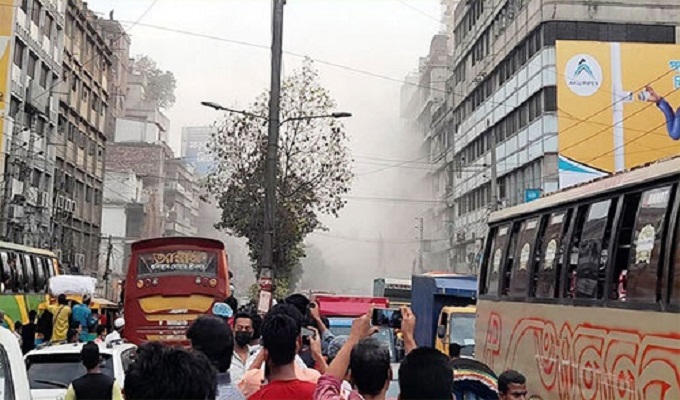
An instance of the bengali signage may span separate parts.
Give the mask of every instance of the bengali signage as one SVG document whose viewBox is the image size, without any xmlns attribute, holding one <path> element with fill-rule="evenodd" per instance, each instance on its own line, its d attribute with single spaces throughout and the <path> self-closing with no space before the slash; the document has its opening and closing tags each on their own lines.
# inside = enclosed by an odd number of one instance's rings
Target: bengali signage
<svg viewBox="0 0 680 400">
<path fill-rule="evenodd" d="M 175 250 L 177 251 L 157 252 L 139 255 L 138 275 L 178 274 L 206 274 L 215 275 L 217 266 L 217 259 L 215 254 L 203 251 L 193 251 Z"/>
</svg>

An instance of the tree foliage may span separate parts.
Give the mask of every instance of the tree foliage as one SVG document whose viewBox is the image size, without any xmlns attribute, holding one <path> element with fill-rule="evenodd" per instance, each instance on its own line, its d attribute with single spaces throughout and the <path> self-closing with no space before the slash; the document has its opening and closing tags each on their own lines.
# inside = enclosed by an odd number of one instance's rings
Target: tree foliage
<svg viewBox="0 0 680 400">
<path fill-rule="evenodd" d="M 343 197 L 349 190 L 352 177 L 347 135 L 341 122 L 330 118 L 291 120 L 281 124 L 277 177 L 277 199 L 275 219 L 274 258 L 275 284 L 292 289 L 301 275 L 299 261 L 304 255 L 303 239 L 311 232 L 324 228 L 318 219 L 322 213 L 336 216 L 345 203 Z M 232 112 L 216 123 L 217 131 L 208 147 L 216 159 L 216 167 L 206 180 L 206 189 L 217 201 L 222 211 L 222 218 L 216 226 L 238 236 L 246 237 L 254 269 L 262 253 L 264 202 L 264 173 L 268 127 L 265 119 Z M 283 80 L 281 98 L 281 120 L 314 116 L 329 115 L 336 105 L 328 90 L 320 85 L 318 73 L 307 59 L 301 67 Z M 267 90 L 247 109 L 250 114 L 268 116 L 269 94 Z"/>
<path fill-rule="evenodd" d="M 155 101 L 159 108 L 167 109 L 173 106 L 176 100 L 175 96 L 176 82 L 174 75 L 171 71 L 164 71 L 160 69 L 155 61 L 148 56 L 144 55 L 140 55 L 135 58 L 133 64 L 133 69 L 146 75 L 147 79 L 146 96 L 148 100 Z"/>
</svg>

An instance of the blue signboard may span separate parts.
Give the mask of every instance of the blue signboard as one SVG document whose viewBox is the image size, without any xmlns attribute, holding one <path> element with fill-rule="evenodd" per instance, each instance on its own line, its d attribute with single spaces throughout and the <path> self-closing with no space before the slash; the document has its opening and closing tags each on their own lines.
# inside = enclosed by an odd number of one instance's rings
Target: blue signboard
<svg viewBox="0 0 680 400">
<path fill-rule="evenodd" d="M 542 190 L 540 189 L 526 189 L 525 192 L 525 202 L 530 202 L 540 198 Z"/>
</svg>

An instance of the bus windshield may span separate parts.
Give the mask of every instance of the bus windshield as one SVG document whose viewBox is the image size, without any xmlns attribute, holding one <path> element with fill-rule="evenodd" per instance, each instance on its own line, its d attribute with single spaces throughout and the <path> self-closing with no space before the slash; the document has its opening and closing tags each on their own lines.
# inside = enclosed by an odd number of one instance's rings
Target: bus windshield
<svg viewBox="0 0 680 400">
<path fill-rule="evenodd" d="M 157 276 L 180 275 L 198 275 L 212 277 L 217 275 L 217 252 L 186 250 L 171 250 L 169 251 L 159 251 L 147 253 L 143 253 L 138 256 L 138 277 Z"/>
</svg>

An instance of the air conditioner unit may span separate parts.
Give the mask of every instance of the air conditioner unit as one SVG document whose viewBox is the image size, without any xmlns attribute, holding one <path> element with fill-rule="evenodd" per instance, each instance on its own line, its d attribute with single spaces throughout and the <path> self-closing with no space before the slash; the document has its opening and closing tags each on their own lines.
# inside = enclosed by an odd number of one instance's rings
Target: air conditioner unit
<svg viewBox="0 0 680 400">
<path fill-rule="evenodd" d="M 20 219 L 24 217 L 24 210 L 22 206 L 12 205 L 10 205 L 8 210 L 9 214 L 9 218 L 15 220 Z"/>
</svg>

